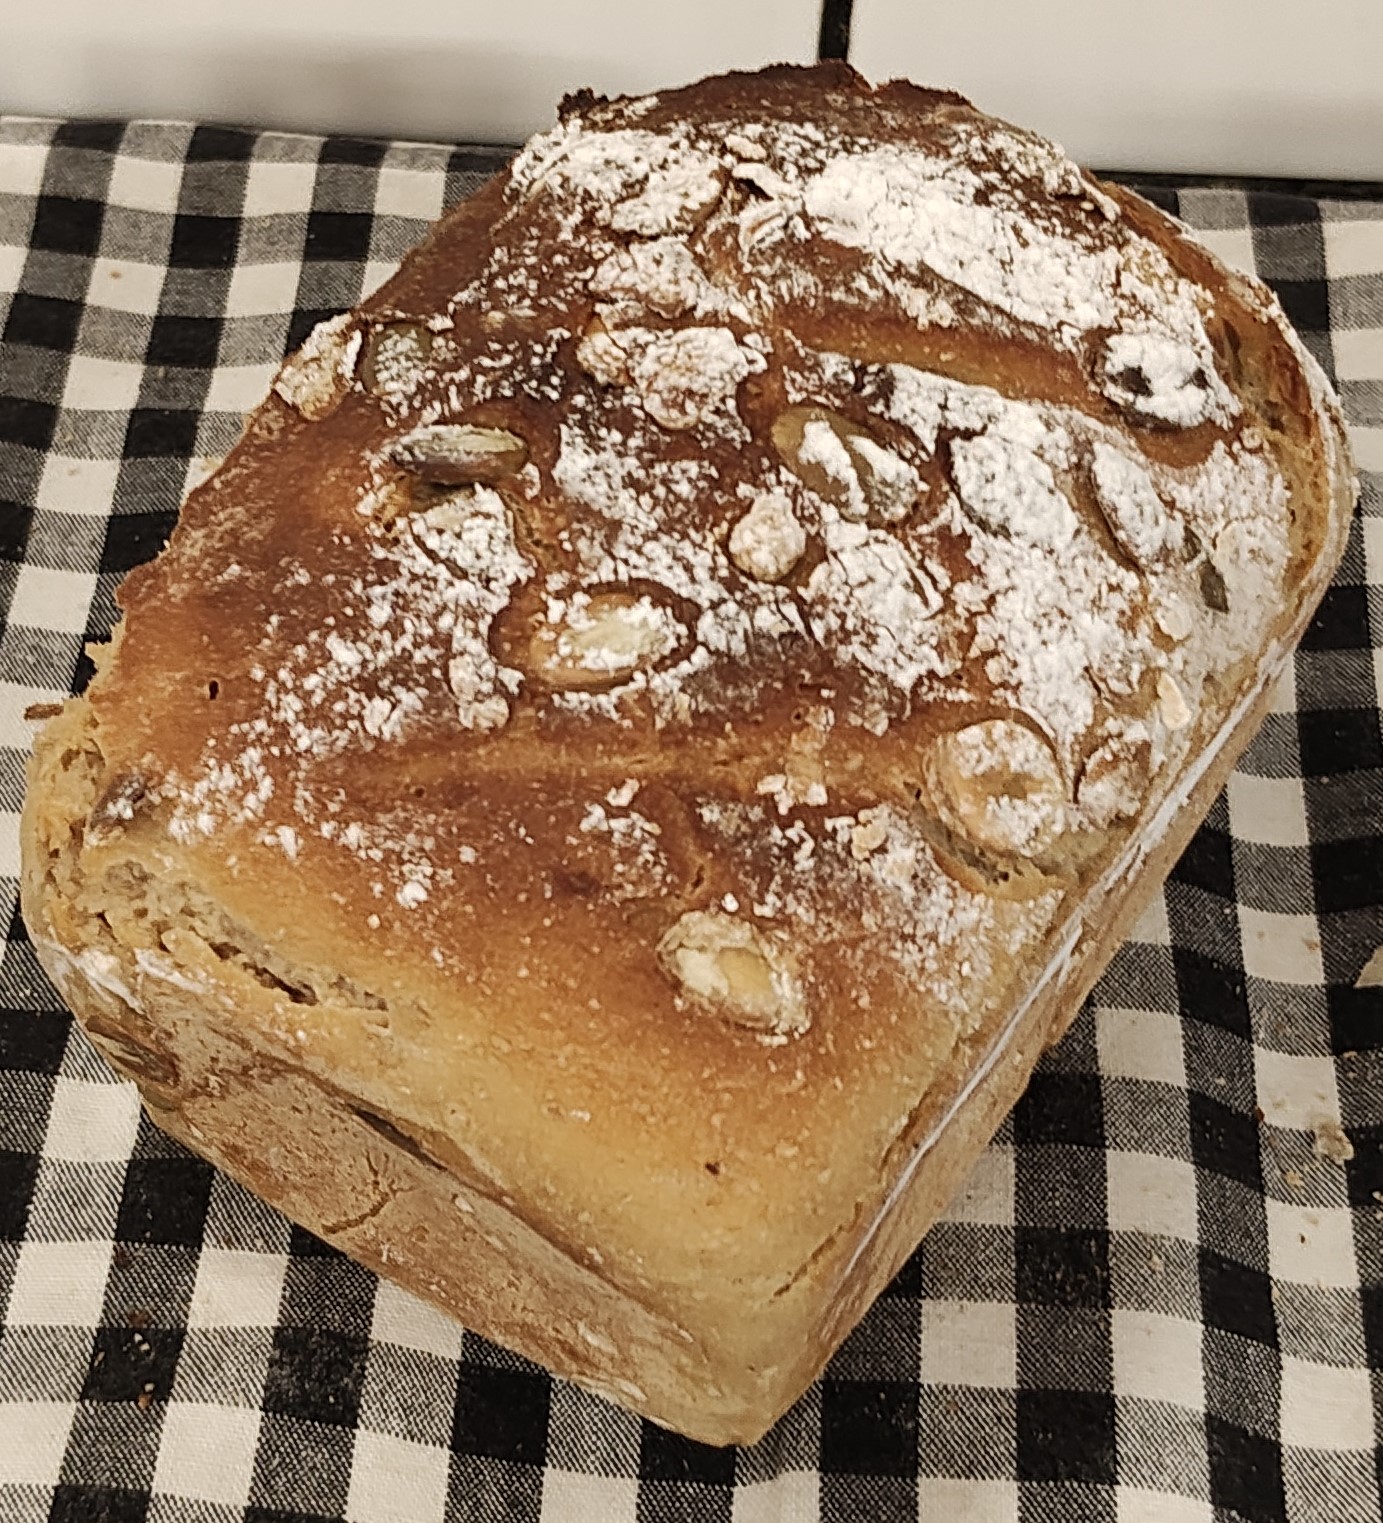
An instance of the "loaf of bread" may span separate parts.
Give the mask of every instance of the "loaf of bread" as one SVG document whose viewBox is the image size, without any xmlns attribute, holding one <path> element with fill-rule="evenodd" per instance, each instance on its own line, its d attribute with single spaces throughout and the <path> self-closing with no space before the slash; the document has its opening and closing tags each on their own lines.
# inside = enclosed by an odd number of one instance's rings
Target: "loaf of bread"
<svg viewBox="0 0 1383 1523">
<path fill-rule="evenodd" d="M 156 1123 L 330 1242 L 495 1339 L 655 1420 L 711 1443 L 755 1440 L 802 1391 L 932 1223 L 1193 832 L 1251 733 L 1342 550 L 1354 491 L 1339 412 L 1323 378 L 1264 287 L 1226 270 L 1167 216 L 951 94 L 865 81 L 837 65 L 727 76 L 640 100 L 575 97 L 505 173 L 445 218 L 381 291 L 317 331 L 285 366 L 230 457 L 189 499 L 168 549 L 125 581 L 122 619 L 91 686 L 38 736 L 24 827 L 24 909 L 42 962 L 104 1055 L 137 1083 Z"/>
</svg>

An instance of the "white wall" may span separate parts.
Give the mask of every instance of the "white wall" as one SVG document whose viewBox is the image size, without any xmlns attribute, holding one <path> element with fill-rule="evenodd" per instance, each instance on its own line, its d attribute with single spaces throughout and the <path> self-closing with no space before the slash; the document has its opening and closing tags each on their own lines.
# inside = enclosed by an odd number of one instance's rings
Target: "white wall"
<svg viewBox="0 0 1383 1523">
<path fill-rule="evenodd" d="M 1383 179 L 1383 0 L 928 0 L 855 0 L 852 59 L 873 78 L 904 77 L 960 90 L 985 109 L 1054 136 L 1081 161 L 1108 168 Z"/>
<path fill-rule="evenodd" d="M 710 72 L 777 61 L 808 62 L 815 56 L 820 11 L 814 0 L 382 0 L 0 0 L 0 103 L 10 111 L 68 115 L 161 116 L 322 131 L 348 131 L 441 140 L 517 141 L 551 122 L 561 95 L 587 85 L 603 93 L 646 90 L 690 81 Z"/>
<path fill-rule="evenodd" d="M 0 0 L 0 101 L 6 109 L 53 114 L 151 115 L 452 140 L 515 141 L 549 122 L 561 94 L 586 85 L 607 92 L 658 88 L 724 68 L 814 56 L 820 0 L 310 0 Z M 960 89 L 986 108 L 1055 135 L 1080 159 L 1106 167 L 1383 178 L 1383 0 L 856 0 L 852 59 L 875 79 L 899 75 Z"/>
</svg>

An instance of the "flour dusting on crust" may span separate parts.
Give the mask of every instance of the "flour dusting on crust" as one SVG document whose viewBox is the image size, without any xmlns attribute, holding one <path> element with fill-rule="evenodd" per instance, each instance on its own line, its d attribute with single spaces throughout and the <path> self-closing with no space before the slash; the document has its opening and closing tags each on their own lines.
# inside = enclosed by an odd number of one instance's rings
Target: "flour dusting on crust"
<svg viewBox="0 0 1383 1523">
<path fill-rule="evenodd" d="M 1262 644 L 1288 560 L 1288 490 L 1270 446 L 1221 371 L 1211 299 L 1123 209 L 1051 145 L 936 96 L 905 111 L 887 93 L 838 104 L 830 125 L 801 121 L 769 91 L 754 111 L 679 110 L 676 96 L 581 106 L 519 153 L 485 258 L 432 310 L 370 309 L 322 328 L 276 384 L 280 399 L 310 420 L 349 403 L 375 433 L 339 508 L 353 536 L 352 569 L 324 590 L 304 563 L 282 565 L 263 602 L 331 608 L 308 629 L 271 612 L 247 670 L 259 705 L 178 784 L 171 828 L 188 841 L 240 823 L 292 858 L 326 843 L 372 862 L 383 901 L 426 916 L 441 884 L 482 883 L 486 850 L 399 820 L 390 832 L 333 813 L 326 764 L 360 750 L 394 754 L 450 736 L 459 769 L 523 733 L 609 762 L 570 848 L 627 864 L 581 870 L 621 904 L 675 893 L 680 869 L 647 815 L 610 812 L 626 777 L 675 792 L 702 848 L 736 874 L 727 946 L 766 947 L 754 926 L 830 922 L 829 903 L 858 902 L 859 927 L 960 1019 L 972 984 L 944 970 L 963 939 L 976 980 L 999 949 L 1039 934 L 1063 903 L 1063 885 L 1032 864 L 1057 842 L 1125 829 L 1194 745 L 1205 683 Z M 924 754 L 970 766 L 979 735 L 998 747 L 968 784 L 993 796 L 928 809 Z M 505 443 L 480 466 L 396 447 L 461 429 Z M 753 780 L 742 798 L 707 786 L 707 768 L 733 754 Z M 1007 354 L 1039 355 L 1030 388 L 1005 380 Z M 808 1030 L 813 974 L 801 971 L 801 1021 Z M 977 383 L 975 354 L 995 356 L 991 385 Z M 976 860 L 951 860 L 967 832 Z"/>
</svg>

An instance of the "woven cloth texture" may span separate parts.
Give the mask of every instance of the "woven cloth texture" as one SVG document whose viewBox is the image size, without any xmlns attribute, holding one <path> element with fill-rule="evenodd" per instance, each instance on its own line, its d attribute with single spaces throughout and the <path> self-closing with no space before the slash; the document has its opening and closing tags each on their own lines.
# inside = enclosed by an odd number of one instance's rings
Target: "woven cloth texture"
<svg viewBox="0 0 1383 1523">
<path fill-rule="evenodd" d="M 1258 736 L 1183 859 L 942 1220 L 806 1397 L 754 1449 L 709 1450 L 642 1423 L 484 1341 L 332 1252 L 158 1133 L 90 1048 L 38 967 L 17 910 L 18 824 L 31 731 L 25 707 L 57 700 L 91 674 L 83 644 L 108 636 L 121 574 L 158 551 L 187 487 L 230 447 L 287 349 L 381 281 L 437 214 L 503 164 L 501 152 L 144 123 L 66 123 L 0 118 L 0 1058 L 0 1519 L 5 1523 L 437 1523 L 671 1523 L 944 1520 L 948 1523 L 1383 1523 L 1383 956 L 1383 767 L 1383 202 L 1158 185 L 1149 192 L 1231 262 L 1265 277 L 1342 394 L 1363 473 L 1363 495 L 1343 565 Z"/>
</svg>

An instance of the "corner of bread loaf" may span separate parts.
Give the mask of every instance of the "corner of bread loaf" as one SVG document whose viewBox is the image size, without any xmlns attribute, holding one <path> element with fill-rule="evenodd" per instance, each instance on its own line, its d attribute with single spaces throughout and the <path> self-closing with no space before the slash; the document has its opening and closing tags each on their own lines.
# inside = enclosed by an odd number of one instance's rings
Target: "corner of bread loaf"
<svg viewBox="0 0 1383 1523">
<path fill-rule="evenodd" d="M 806 1275 L 764 1292 L 738 1333 L 697 1319 L 694 1293 L 676 1316 L 659 1296 L 640 1290 L 628 1268 L 563 1241 L 499 1177 L 469 1165 L 450 1141 L 316 1070 L 281 1037 L 311 979 L 245 937 L 174 880 L 155 884 L 134 853 L 126 859 L 104 839 L 103 812 L 111 782 L 93 706 L 85 697 L 70 700 L 36 737 L 23 820 L 23 910 L 39 960 L 90 1040 L 116 1073 L 133 1082 L 156 1125 L 323 1239 L 488 1337 L 544 1363 L 560 1376 L 712 1445 L 754 1442 L 791 1403 L 830 1352 L 819 1342 L 828 1288 Z M 388 1020 L 381 1002 L 362 991 L 319 990 L 311 998 L 336 999 L 342 1021 Z"/>
</svg>

